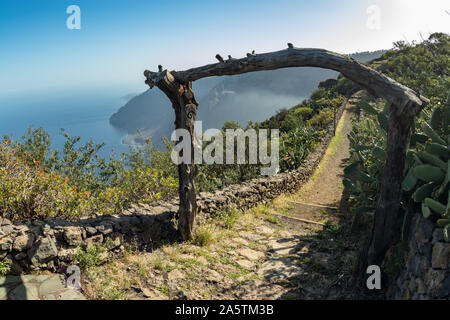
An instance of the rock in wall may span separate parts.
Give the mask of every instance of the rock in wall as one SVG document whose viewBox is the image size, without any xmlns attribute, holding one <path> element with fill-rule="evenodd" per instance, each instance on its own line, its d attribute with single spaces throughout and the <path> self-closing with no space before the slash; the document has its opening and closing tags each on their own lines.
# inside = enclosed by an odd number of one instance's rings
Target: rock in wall
<svg viewBox="0 0 450 320">
<path fill-rule="evenodd" d="M 387 298 L 394 299 L 408 299 L 418 300 L 441 299 L 450 299 L 450 243 L 444 242 L 443 228 L 438 227 L 436 223 L 424 218 L 419 212 L 413 217 L 410 228 L 410 235 L 405 249 L 404 256 L 405 265 L 398 274 L 396 279 L 387 292 Z"/>
</svg>

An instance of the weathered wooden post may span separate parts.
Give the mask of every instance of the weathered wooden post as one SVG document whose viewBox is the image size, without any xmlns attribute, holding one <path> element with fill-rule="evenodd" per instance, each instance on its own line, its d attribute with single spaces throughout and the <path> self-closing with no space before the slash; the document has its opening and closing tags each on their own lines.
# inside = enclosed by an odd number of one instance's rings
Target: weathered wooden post
<svg viewBox="0 0 450 320">
<path fill-rule="evenodd" d="M 197 173 L 197 168 L 194 162 L 194 148 L 193 150 L 195 136 L 194 125 L 196 117 L 198 105 L 195 99 L 192 89 L 192 82 L 190 81 L 183 84 L 176 80 L 168 70 L 162 71 L 162 67 L 159 67 L 160 70 L 155 77 L 149 78 L 150 71 L 146 70 L 143 74 L 149 79 L 145 82 L 151 87 L 156 86 L 163 91 L 170 100 L 175 113 L 175 129 L 184 129 L 189 132 L 191 141 L 189 143 L 191 149 L 190 156 L 190 162 L 178 164 L 179 186 L 179 200 L 178 223 L 178 229 L 183 239 L 188 241 L 191 237 L 197 212 L 195 177 Z M 177 143 L 181 142 L 181 137 L 178 137 Z"/>
<path fill-rule="evenodd" d="M 406 158 L 406 153 L 411 131 L 411 127 L 416 116 L 426 104 L 427 100 L 422 97 L 422 105 L 413 100 L 405 101 L 403 105 L 391 104 L 389 111 L 387 137 L 386 158 L 383 170 L 380 192 L 376 207 L 372 232 L 372 237 L 369 246 L 367 264 L 370 265 L 375 264 L 380 265 L 386 252 L 389 248 L 395 238 L 402 223 L 402 215 L 398 214 L 400 207 L 400 201 L 402 193 L 402 183 L 404 176 L 404 169 Z"/>
</svg>

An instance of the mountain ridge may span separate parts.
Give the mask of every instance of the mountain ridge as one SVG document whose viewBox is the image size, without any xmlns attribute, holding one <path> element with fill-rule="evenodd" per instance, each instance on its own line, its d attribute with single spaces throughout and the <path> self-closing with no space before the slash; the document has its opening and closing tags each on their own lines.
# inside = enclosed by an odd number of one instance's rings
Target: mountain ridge
<svg viewBox="0 0 450 320">
<path fill-rule="evenodd" d="M 193 83 L 194 91 L 200 106 L 196 119 L 203 121 L 203 129 L 214 128 L 221 128 L 224 122 L 228 120 L 233 120 L 244 126 L 250 121 L 262 121 L 273 115 L 277 110 L 297 104 L 308 97 L 318 86 L 321 81 L 331 78 L 337 79 L 338 72 L 319 68 L 307 67 L 303 68 L 289 68 L 251 73 L 235 76 L 216 77 L 201 79 Z M 110 118 L 110 123 L 115 127 L 127 131 L 128 135 L 123 142 L 127 144 L 138 144 L 145 137 L 151 136 L 155 146 L 162 146 L 161 137 L 169 136 L 174 127 L 174 114 L 168 99 L 160 90 L 153 90 L 149 89 L 131 99 L 115 113 Z M 346 55 L 364 63 L 380 57 L 385 50 L 379 50 L 371 52 L 363 52 Z"/>
</svg>

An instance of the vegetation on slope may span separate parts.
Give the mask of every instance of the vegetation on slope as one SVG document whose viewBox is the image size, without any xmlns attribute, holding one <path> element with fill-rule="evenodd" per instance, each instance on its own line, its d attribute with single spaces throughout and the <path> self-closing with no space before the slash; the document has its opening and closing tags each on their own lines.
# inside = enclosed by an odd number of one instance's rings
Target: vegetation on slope
<svg viewBox="0 0 450 320">
<path fill-rule="evenodd" d="M 83 216 L 119 213 L 132 203 L 147 202 L 175 197 L 177 193 L 178 183 L 177 169 L 170 159 L 173 143 L 165 139 L 166 151 L 156 150 L 149 138 L 143 148 L 130 148 L 130 152 L 119 155 L 112 155 L 109 160 L 98 156 L 98 151 L 104 144 L 95 144 L 92 140 L 82 146 L 78 146 L 81 137 L 70 137 L 67 133 L 61 132 L 67 138 L 62 152 L 50 149 L 51 138 L 42 128 L 30 129 L 20 141 L 12 141 L 7 135 L 3 139 L 0 150 L 0 215 L 12 220 L 29 219 L 40 219 L 50 216 L 56 216 L 71 219 L 77 219 Z M 345 100 L 340 88 L 345 79 L 341 78 L 335 85 L 327 89 L 321 88 L 315 91 L 309 99 L 289 109 L 283 109 L 273 117 L 261 123 L 249 123 L 245 129 L 280 129 L 280 167 L 282 171 L 298 168 L 303 161 L 316 147 L 325 133 L 325 129 L 333 119 L 336 110 Z M 248 153 L 244 164 L 216 165 L 199 165 L 198 186 L 200 191 L 211 191 L 260 176 L 261 164 L 248 164 Z M 222 130 L 242 128 L 238 123 L 231 121 L 225 123 Z"/>
<path fill-rule="evenodd" d="M 30 129 L 21 141 L 14 142 L 7 136 L 0 142 L 0 215 L 11 220 L 28 219 L 40 219 L 50 216 L 56 216 L 70 219 L 74 219 L 93 214 L 119 213 L 133 202 L 149 202 L 175 196 L 178 186 L 177 179 L 171 174 L 153 168 L 165 155 L 153 149 L 142 151 L 131 150 L 128 154 L 122 154 L 119 158 L 113 157 L 108 161 L 98 156 L 97 152 L 103 145 L 96 145 L 91 141 L 80 147 L 75 146 L 80 139 L 79 137 L 69 137 L 66 133 L 66 142 L 62 153 L 50 149 L 50 136 L 40 128 L 35 130 Z"/>
<path fill-rule="evenodd" d="M 421 203 L 421 209 L 425 217 L 434 219 L 440 226 L 445 227 L 446 240 L 449 241 L 450 222 L 448 214 L 448 148 L 450 120 L 450 97 L 446 99 L 450 86 L 450 36 L 440 33 L 430 35 L 429 39 L 420 44 L 407 44 L 399 41 L 394 49 L 387 52 L 381 58 L 374 62 L 378 69 L 382 69 L 393 78 L 421 92 L 432 101 L 415 121 L 408 151 L 406 167 L 408 171 L 403 182 L 404 195 L 402 203 L 404 214 L 404 236 L 410 212 L 418 209 L 416 204 Z M 356 213 L 371 212 L 375 207 L 379 192 L 382 167 L 384 162 L 387 131 L 388 105 L 381 101 L 370 104 L 362 100 L 359 105 L 364 112 L 364 119 L 354 123 L 353 130 L 349 136 L 353 161 L 346 169 L 347 174 L 353 172 L 355 176 L 354 181 L 344 180 L 344 185 L 353 193 Z"/>
<path fill-rule="evenodd" d="M 173 144 L 165 138 L 166 151 L 156 150 L 149 139 L 144 148 L 132 149 L 126 154 L 114 155 L 107 159 L 99 157 L 97 153 L 104 144 L 95 144 L 91 141 L 78 147 L 80 137 L 70 137 L 65 132 L 66 142 L 62 152 L 50 149 L 50 136 L 40 128 L 28 132 L 20 141 L 13 142 L 9 137 L 5 136 L 2 142 L 0 153 L 0 215 L 14 220 L 24 219 L 39 219 L 49 216 L 57 216 L 72 219 L 94 214 L 112 214 L 120 212 L 132 203 L 139 202 L 149 202 L 176 196 L 178 185 L 177 169 L 170 159 L 170 154 Z M 350 81 L 340 76 L 337 81 L 313 91 L 311 98 L 287 110 L 283 109 L 271 118 L 260 123 L 249 122 L 245 129 L 280 129 L 280 170 L 284 171 L 297 168 L 319 143 L 328 124 L 332 121 L 336 108 L 340 106 L 346 96 L 359 89 Z M 423 66 L 427 70 L 440 71 L 442 75 L 433 77 L 428 83 L 422 94 L 430 96 L 434 92 L 441 92 L 433 87 L 448 83 L 448 56 L 440 44 L 449 40 L 447 36 L 439 34 L 430 37 L 429 43 L 419 45 L 418 49 L 424 47 L 431 52 L 429 55 L 414 51 L 415 46 L 406 46 L 398 42 L 396 49 L 387 52 L 378 61 L 378 66 L 385 68 L 387 73 L 395 78 L 396 63 L 408 68 Z M 259 176 L 261 165 L 246 164 L 221 165 L 199 165 L 198 184 L 200 191 L 210 191 Z M 402 52 L 411 52 L 418 56 L 430 58 L 434 63 L 427 61 L 423 65 Z M 222 129 L 241 127 L 235 122 L 226 122 Z M 397 79 L 409 85 L 409 78 L 402 74 L 405 79 Z"/>
</svg>

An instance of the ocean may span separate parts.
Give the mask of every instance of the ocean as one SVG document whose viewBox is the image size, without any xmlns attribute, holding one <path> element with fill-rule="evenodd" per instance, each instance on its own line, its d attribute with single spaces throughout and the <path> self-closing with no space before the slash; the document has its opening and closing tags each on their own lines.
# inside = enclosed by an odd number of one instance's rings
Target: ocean
<svg viewBox="0 0 450 320">
<path fill-rule="evenodd" d="M 28 130 L 30 126 L 34 128 L 43 127 L 52 137 L 52 147 L 62 150 L 65 139 L 60 133 L 61 128 L 65 129 L 71 136 L 81 136 L 81 141 L 77 144 L 80 146 L 91 138 L 96 143 L 107 143 L 99 152 L 99 155 L 108 158 L 114 150 L 117 154 L 128 151 L 129 147 L 121 142 L 126 133 L 109 125 L 109 117 L 126 103 L 127 91 L 122 94 L 118 90 L 104 89 L 102 90 L 63 91 L 51 92 L 42 92 L 22 94 L 12 94 L 0 96 L 0 136 L 9 135 L 14 140 L 20 139 Z"/>
</svg>

